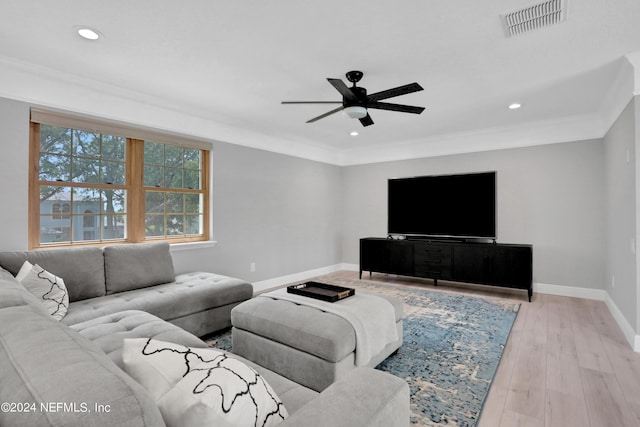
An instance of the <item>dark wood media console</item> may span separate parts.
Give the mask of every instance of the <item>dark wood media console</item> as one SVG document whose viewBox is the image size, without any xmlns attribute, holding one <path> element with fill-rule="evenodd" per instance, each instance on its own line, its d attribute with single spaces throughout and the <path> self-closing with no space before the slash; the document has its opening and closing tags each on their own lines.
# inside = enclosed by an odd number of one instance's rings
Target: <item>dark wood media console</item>
<svg viewBox="0 0 640 427">
<path fill-rule="evenodd" d="M 451 281 L 481 284 L 527 290 L 530 303 L 532 295 L 532 246 L 528 245 L 422 240 L 400 240 L 384 238 L 362 238 L 360 242 L 360 279 L 363 271 L 375 272 L 433 279 L 436 286 L 439 279 Z"/>
</svg>

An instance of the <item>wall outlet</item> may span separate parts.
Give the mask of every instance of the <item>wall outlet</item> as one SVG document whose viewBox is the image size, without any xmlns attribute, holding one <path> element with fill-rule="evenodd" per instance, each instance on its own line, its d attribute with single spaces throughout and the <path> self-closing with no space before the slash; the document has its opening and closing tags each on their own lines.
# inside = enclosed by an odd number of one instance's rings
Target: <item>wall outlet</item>
<svg viewBox="0 0 640 427">
<path fill-rule="evenodd" d="M 613 274 L 611 277 L 611 288 L 615 288 L 615 277 Z"/>
<path fill-rule="evenodd" d="M 630 243 L 630 249 L 633 254 L 635 254 L 636 253 L 635 240 L 634 238 L 631 238 Z"/>
<path fill-rule="evenodd" d="M 250 265 L 250 272 L 255 272 L 256 270 L 256 264 L 255 262 L 251 262 Z"/>
</svg>

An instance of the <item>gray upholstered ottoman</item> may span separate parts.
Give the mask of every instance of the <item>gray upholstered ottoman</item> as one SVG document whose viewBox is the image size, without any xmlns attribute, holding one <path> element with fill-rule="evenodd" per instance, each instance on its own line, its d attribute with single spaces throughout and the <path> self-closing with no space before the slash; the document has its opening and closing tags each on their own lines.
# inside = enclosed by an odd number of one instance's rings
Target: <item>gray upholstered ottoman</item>
<svg viewBox="0 0 640 427">
<path fill-rule="evenodd" d="M 342 317 L 315 308 L 288 301 L 261 296 L 244 302 L 235 307 L 231 312 L 233 352 L 299 383 L 317 391 L 323 390 L 342 376 L 356 367 L 355 360 L 356 339 L 353 326 Z M 383 350 L 373 357 L 366 366 L 375 367 L 402 345 L 402 331 L 403 303 L 396 298 L 378 295 L 390 302 L 395 313 L 395 324 L 398 340 L 385 346 Z"/>
</svg>

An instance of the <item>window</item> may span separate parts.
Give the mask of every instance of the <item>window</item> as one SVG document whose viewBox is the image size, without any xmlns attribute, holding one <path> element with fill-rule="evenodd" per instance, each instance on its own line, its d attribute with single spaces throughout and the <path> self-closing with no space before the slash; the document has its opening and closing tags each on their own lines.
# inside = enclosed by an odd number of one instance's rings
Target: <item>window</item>
<svg viewBox="0 0 640 427">
<path fill-rule="evenodd" d="M 202 174 L 201 150 L 171 146 L 145 141 L 144 146 L 145 223 L 145 233 L 146 237 L 161 236 L 165 237 L 170 236 L 190 235 L 200 231 L 203 223 L 202 210 L 202 195 L 198 190 L 201 186 L 200 178 Z"/>
<path fill-rule="evenodd" d="M 55 219 L 61 219 L 68 218 L 70 210 L 70 206 L 69 203 L 65 203 L 61 204 L 58 202 L 54 202 L 51 209 L 52 213 L 52 218 Z"/>
<path fill-rule="evenodd" d="M 95 227 L 95 216 L 93 215 L 87 215 L 89 214 L 93 214 L 94 212 L 89 209 L 88 209 L 84 211 L 85 216 L 84 214 L 83 224 L 85 228 L 91 228 Z"/>
<path fill-rule="evenodd" d="M 61 205 L 58 203 L 54 203 L 52 206 L 52 211 L 53 219 L 61 219 Z"/>
<path fill-rule="evenodd" d="M 31 141 L 30 214 L 30 230 L 29 247 L 34 248 L 56 245 L 101 244 L 112 242 L 139 242 L 153 240 L 167 240 L 171 242 L 208 240 L 208 162 L 209 150 L 186 144 L 180 138 L 174 145 L 157 139 L 172 140 L 172 136 L 146 131 L 153 140 L 139 137 L 139 130 L 98 123 L 88 126 L 85 120 L 75 120 L 71 117 L 32 111 Z"/>
</svg>

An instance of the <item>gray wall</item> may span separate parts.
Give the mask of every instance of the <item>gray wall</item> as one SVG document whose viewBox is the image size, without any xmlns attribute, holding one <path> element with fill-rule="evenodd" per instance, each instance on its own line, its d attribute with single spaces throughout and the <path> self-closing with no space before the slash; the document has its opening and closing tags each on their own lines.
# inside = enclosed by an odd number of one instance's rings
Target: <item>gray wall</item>
<svg viewBox="0 0 640 427">
<path fill-rule="evenodd" d="M 213 239 L 218 241 L 217 246 L 174 252 L 174 263 L 178 273 L 192 270 L 212 271 L 245 279 L 254 282 L 341 263 L 341 167 L 224 143 L 215 143 L 212 158 Z M 28 173 L 29 107 L 26 103 L 0 98 L 0 196 L 2 200 L 2 211 L 0 225 L 0 250 L 23 250 L 27 248 L 28 212 Z M 249 266 L 254 261 L 257 270 L 251 274 Z"/>
<path fill-rule="evenodd" d="M 28 186 L 29 182 L 28 167 L 29 139 L 29 106 L 21 102 L 0 98 L 0 195 L 2 202 L 0 218 L 0 250 L 27 249 L 28 240 Z"/>
<path fill-rule="evenodd" d="M 634 266 L 635 268 L 636 302 L 634 312 L 636 316 L 636 324 L 631 326 L 635 327 L 636 336 L 635 338 L 637 342 L 637 335 L 640 330 L 640 284 L 638 281 L 638 266 L 640 266 L 640 253 L 638 250 L 638 242 L 640 242 L 640 178 L 637 172 L 640 168 L 640 150 L 638 147 L 640 144 L 640 96 L 635 95 L 633 99 L 634 111 L 635 143 L 634 142 L 635 163 L 635 209 L 634 213 L 635 217 L 635 232 L 636 254 Z M 633 348 L 640 352 L 636 343 Z"/>
<path fill-rule="evenodd" d="M 636 325 L 637 320 L 636 301 L 637 286 L 636 267 L 636 256 L 631 247 L 636 237 L 636 198 L 635 133 L 635 112 L 634 103 L 630 102 L 604 137 L 606 197 L 605 201 L 606 213 L 606 289 L 614 302 L 631 325 Z"/>
<path fill-rule="evenodd" d="M 224 274 L 239 276 L 253 282 L 301 272 L 341 263 L 341 245 L 342 239 L 340 218 L 341 168 L 321 163 L 230 144 L 215 143 L 213 153 L 213 239 L 219 242 L 213 249 L 202 250 L 210 255 L 174 253 L 174 257 L 182 269 L 205 268 Z M 250 265 L 253 261 L 257 264 L 255 273 L 250 273 Z"/>
<path fill-rule="evenodd" d="M 532 244 L 534 257 L 534 282 L 597 289 L 603 289 L 605 273 L 605 231 L 603 146 L 601 139 L 532 147 L 345 167 L 344 171 L 343 218 L 344 241 L 343 246 L 343 260 L 348 263 L 358 263 L 358 240 L 365 236 L 386 236 L 387 198 L 387 178 L 398 177 L 497 170 L 497 224 L 498 242 Z M 437 200 L 427 202 L 433 209 L 437 209 Z"/>
<path fill-rule="evenodd" d="M 605 228 L 604 151 L 602 141 L 592 140 L 543 146 L 346 167 L 339 167 L 225 143 L 216 143 L 213 152 L 213 238 L 218 241 L 216 247 L 176 252 L 174 256 L 177 271 L 208 270 L 241 277 L 254 282 L 346 262 L 358 264 L 358 239 L 367 236 L 384 236 L 386 232 L 386 180 L 391 177 L 493 170 L 498 171 L 498 237 L 500 242 L 529 243 L 534 244 L 534 281 L 542 283 L 598 289 L 605 289 Z M 28 104 L 0 98 L 0 141 L 3 155 L 0 159 L 0 187 L 3 203 L 0 250 L 24 249 L 27 245 L 28 131 Z M 251 262 L 256 262 L 256 273 L 248 271 Z"/>
</svg>

